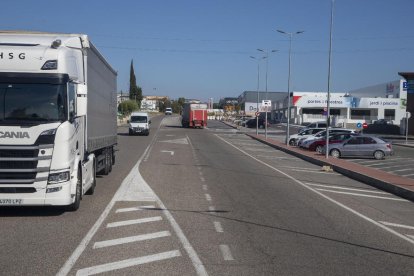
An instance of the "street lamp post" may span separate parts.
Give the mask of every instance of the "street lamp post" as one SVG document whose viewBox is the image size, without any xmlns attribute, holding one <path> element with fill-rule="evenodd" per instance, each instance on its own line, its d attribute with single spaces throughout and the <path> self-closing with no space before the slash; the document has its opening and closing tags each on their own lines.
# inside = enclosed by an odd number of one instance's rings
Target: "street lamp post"
<svg viewBox="0 0 414 276">
<path fill-rule="evenodd" d="M 328 71 L 328 76 L 327 97 L 327 117 L 326 138 L 326 159 L 328 159 L 329 153 L 329 137 L 330 117 L 330 98 L 331 78 L 331 70 L 332 50 L 332 42 L 333 28 L 334 8 L 334 0 L 332 0 L 331 7 L 331 11 L 330 32 L 329 52 Z"/>
<path fill-rule="evenodd" d="M 265 95 L 265 99 L 268 100 L 268 66 L 269 56 L 269 52 L 268 50 L 258 49 L 257 50 L 262 52 L 265 53 L 266 63 L 266 72 L 265 79 L 266 77 Z M 267 106 L 265 112 L 265 139 L 267 139 L 267 123 L 268 125 Z M 277 51 L 277 50 L 271 50 L 270 53 L 278 52 Z"/>
<path fill-rule="evenodd" d="M 289 145 L 289 137 L 290 119 L 290 98 L 291 74 L 291 57 L 292 39 L 293 35 L 300 34 L 304 32 L 305 31 L 298 31 L 293 33 L 291 32 L 286 32 L 281 30 L 277 30 L 277 32 L 288 35 L 289 37 L 289 63 L 288 68 L 289 66 L 288 81 L 288 97 L 287 116 L 287 122 L 286 141 L 286 145 Z"/>
<path fill-rule="evenodd" d="M 259 112 L 259 89 L 260 77 L 259 79 L 260 73 L 260 62 L 261 60 L 266 58 L 265 56 L 261 58 L 257 58 L 253 56 L 250 56 L 250 58 L 257 60 L 257 94 L 257 107 L 256 112 Z M 258 128 L 259 128 L 258 124 L 259 116 L 256 116 L 256 135 L 258 135 Z"/>
</svg>

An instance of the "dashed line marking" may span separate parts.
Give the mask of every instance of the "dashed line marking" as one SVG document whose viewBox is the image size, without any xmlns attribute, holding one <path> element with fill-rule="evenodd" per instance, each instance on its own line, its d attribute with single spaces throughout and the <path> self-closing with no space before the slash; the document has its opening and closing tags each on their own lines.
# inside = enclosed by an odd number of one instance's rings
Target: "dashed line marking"
<svg viewBox="0 0 414 276">
<path fill-rule="evenodd" d="M 108 272 L 116 270 L 130 267 L 148 263 L 169 259 L 181 256 L 181 254 L 178 250 L 170 251 L 141 257 L 128 259 L 126 260 L 115 262 L 99 265 L 87 268 L 82 269 L 77 271 L 76 275 L 79 276 L 93 275 L 101 273 Z"/>
<path fill-rule="evenodd" d="M 211 201 L 212 199 L 210 195 L 211 194 L 205 194 L 205 197 L 207 201 Z"/>
<path fill-rule="evenodd" d="M 141 206 L 137 207 L 123 208 L 117 209 L 115 213 L 129 212 L 132 211 L 141 211 L 149 209 L 152 209 L 156 207 L 153 205 L 149 205 L 147 206 Z"/>
<path fill-rule="evenodd" d="M 226 261 L 233 261 L 234 259 L 230 250 L 229 246 L 222 244 L 224 245 L 219 245 L 221 252 L 223 256 L 223 259 Z"/>
<path fill-rule="evenodd" d="M 216 221 L 212 222 L 214 223 L 214 225 L 216 232 L 221 233 L 225 232 L 223 230 L 223 228 L 220 222 Z"/>
<path fill-rule="evenodd" d="M 95 249 L 107 247 L 112 246 L 129 243 L 148 240 L 171 236 L 171 233 L 168 231 L 160 231 L 162 232 L 157 232 L 149 234 L 144 234 L 140 235 L 121 238 L 97 242 L 96 241 L 92 249 Z"/>
<path fill-rule="evenodd" d="M 213 212 L 217 211 L 216 210 L 214 206 L 209 206 L 208 209 L 209 207 L 209 211 Z"/>
<path fill-rule="evenodd" d="M 130 220 L 116 222 L 110 223 L 107 224 L 107 228 L 111 228 L 115 227 L 131 225 L 136 224 L 140 224 L 150 222 L 161 221 L 162 219 L 161 215 L 156 217 L 144 218 L 140 219 Z"/>
<path fill-rule="evenodd" d="M 397 198 L 385 197 L 370 195 L 362 194 L 347 192 L 343 192 L 331 190 L 325 189 L 316 188 L 315 190 L 327 192 L 333 193 L 344 194 L 357 196 L 364 197 L 374 198 L 383 199 L 398 201 L 408 202 L 408 200 Z"/>
<path fill-rule="evenodd" d="M 204 177 L 200 177 L 200 180 L 203 182 L 205 182 L 205 178 Z"/>
<path fill-rule="evenodd" d="M 208 189 L 208 186 L 206 185 L 202 185 L 202 189 L 205 191 L 209 190 Z"/>
</svg>

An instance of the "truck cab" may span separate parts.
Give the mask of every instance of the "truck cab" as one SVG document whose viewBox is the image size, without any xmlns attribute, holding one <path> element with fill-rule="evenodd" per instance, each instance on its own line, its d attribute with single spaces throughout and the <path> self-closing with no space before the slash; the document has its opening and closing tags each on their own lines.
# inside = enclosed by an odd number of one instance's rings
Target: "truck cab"
<svg viewBox="0 0 414 276">
<path fill-rule="evenodd" d="M 96 93 L 96 85 L 100 85 L 99 91 L 109 91 L 92 73 L 88 75 L 85 69 L 103 65 L 95 57 L 99 54 L 85 35 L 15 32 L 0 32 L 0 54 L 2 58 L 0 65 L 0 205 L 39 205 L 66 206 L 69 211 L 78 209 L 82 195 L 88 192 L 93 193 L 95 186 L 97 169 L 102 167 L 102 159 L 108 166 L 112 147 L 116 142 L 116 106 L 113 111 L 102 110 L 102 103 L 94 104 L 93 93 Z M 91 138 L 100 137 L 101 133 L 92 133 L 98 117 L 105 119 L 114 117 L 114 124 L 107 122 L 114 129 L 110 129 L 111 137 L 106 137 L 106 145 Z M 109 73 L 106 77 L 107 83 L 112 83 L 115 79 L 115 86 L 110 86 L 110 90 L 114 89 L 114 102 L 116 102 L 116 72 L 112 70 L 115 74 Z M 111 98 L 112 94 L 106 98 Z"/>
</svg>

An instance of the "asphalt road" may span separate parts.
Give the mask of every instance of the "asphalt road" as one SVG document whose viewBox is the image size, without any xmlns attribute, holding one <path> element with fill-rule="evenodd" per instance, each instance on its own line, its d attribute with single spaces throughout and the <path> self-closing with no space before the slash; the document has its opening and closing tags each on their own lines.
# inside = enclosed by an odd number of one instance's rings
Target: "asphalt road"
<svg viewBox="0 0 414 276">
<path fill-rule="evenodd" d="M 108 275 L 349 275 L 412 275 L 414 271 L 414 204 L 410 202 L 335 173 L 324 172 L 318 167 L 257 142 L 218 122 L 210 121 L 208 129 L 182 129 L 177 116 L 166 116 L 159 126 L 162 117 L 154 118 L 150 136 L 125 136 L 127 129 L 120 129 L 118 160 L 111 175 L 99 179 L 95 195 L 85 197 L 77 213 L 63 213 L 44 208 L 2 209 L 0 224 L 1 245 L 3 250 L 0 259 L 1 275 L 82 275 L 102 273 Z"/>
</svg>

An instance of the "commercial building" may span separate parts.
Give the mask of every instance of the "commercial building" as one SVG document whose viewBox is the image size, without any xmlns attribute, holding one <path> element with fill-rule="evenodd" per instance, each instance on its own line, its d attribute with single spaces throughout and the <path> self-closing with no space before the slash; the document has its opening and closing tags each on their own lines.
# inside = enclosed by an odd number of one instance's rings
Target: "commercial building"
<svg viewBox="0 0 414 276">
<path fill-rule="evenodd" d="M 406 82 L 401 80 L 391 82 L 367 87 L 347 92 L 335 93 L 331 93 L 330 100 L 330 113 L 333 125 L 339 125 L 352 127 L 358 123 L 371 123 L 376 120 L 381 119 L 387 119 L 398 125 L 402 124 L 405 117 L 407 102 L 407 95 Z M 294 124 L 308 123 L 318 121 L 326 120 L 327 92 L 291 92 L 291 115 L 290 122 Z M 287 114 L 287 96 L 273 103 L 272 108 L 272 117 L 286 122 Z"/>
<path fill-rule="evenodd" d="M 141 102 L 141 108 L 142 110 L 153 111 L 158 111 L 160 102 L 164 102 L 168 100 L 169 100 L 168 96 L 144 96 Z"/>
<path fill-rule="evenodd" d="M 238 102 L 241 107 L 240 111 L 241 109 L 245 115 L 252 116 L 258 111 L 261 112 L 265 112 L 262 106 L 262 100 L 269 100 L 273 102 L 277 102 L 286 98 L 287 98 L 287 92 L 272 92 L 258 91 L 260 92 L 254 91 L 244 91 L 238 98 Z"/>
</svg>

